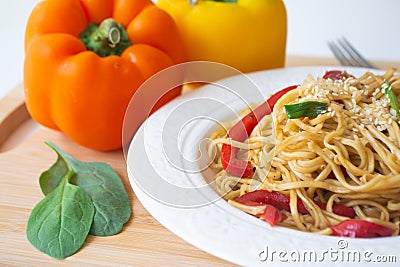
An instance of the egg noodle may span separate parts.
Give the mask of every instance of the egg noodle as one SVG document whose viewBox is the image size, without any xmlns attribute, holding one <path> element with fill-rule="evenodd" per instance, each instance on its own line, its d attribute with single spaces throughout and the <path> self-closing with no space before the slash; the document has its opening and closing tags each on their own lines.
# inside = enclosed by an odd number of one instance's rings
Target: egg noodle
<svg viewBox="0 0 400 267">
<path fill-rule="evenodd" d="M 394 68 L 381 75 L 375 75 L 369 71 L 358 78 L 349 75 L 339 80 L 308 77 L 302 84 L 279 99 L 270 115 L 265 116 L 258 124 L 245 142 L 238 142 L 226 137 L 227 129 L 217 129 L 210 137 L 209 155 L 216 155 L 210 167 L 216 171 L 215 184 L 217 193 L 233 205 L 244 210 L 243 206 L 233 201 L 248 192 L 260 189 L 280 192 L 290 197 L 290 211 L 282 211 L 286 218 L 279 225 L 304 231 L 330 235 L 331 227 L 349 218 L 332 213 L 332 206 L 338 203 L 354 209 L 356 218 L 376 223 L 393 229 L 393 235 L 399 235 L 400 213 L 400 131 L 399 122 L 382 87 L 384 80 L 388 81 L 395 95 L 400 99 L 400 76 L 396 73 Z M 241 149 L 238 157 L 250 161 L 255 168 L 254 172 L 249 178 L 233 177 L 223 169 L 221 162 L 221 148 L 224 143 Z M 306 117 L 289 120 L 283 105 L 316 100 L 328 104 L 328 111 L 315 117 Z M 297 209 L 298 199 L 303 202 L 309 214 L 300 214 Z M 326 203 L 326 209 L 321 209 L 315 202 Z M 226 125 L 228 130 L 236 122 L 231 122 Z M 251 109 L 243 110 L 243 115 L 248 113 Z"/>
</svg>

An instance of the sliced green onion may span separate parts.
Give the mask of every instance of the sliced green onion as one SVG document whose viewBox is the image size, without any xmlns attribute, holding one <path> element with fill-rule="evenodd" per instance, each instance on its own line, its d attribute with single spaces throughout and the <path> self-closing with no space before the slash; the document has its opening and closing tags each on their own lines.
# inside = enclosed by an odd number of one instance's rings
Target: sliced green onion
<svg viewBox="0 0 400 267">
<path fill-rule="evenodd" d="M 315 117 L 321 114 L 328 112 L 328 104 L 326 103 L 315 101 L 308 101 L 304 102 L 284 105 L 284 108 L 287 115 L 289 119 L 293 119 L 305 117 Z"/>
<path fill-rule="evenodd" d="M 390 83 L 386 80 L 385 80 L 382 85 L 382 89 L 383 89 L 385 94 L 388 98 L 390 106 L 392 107 L 398 120 L 400 121 L 400 105 L 398 100 L 397 97 L 392 90 Z"/>
</svg>

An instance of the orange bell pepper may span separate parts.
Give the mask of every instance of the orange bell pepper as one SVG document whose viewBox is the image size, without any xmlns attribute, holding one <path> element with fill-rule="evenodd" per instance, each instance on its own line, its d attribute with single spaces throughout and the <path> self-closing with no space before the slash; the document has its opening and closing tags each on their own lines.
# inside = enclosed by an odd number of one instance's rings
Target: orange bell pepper
<svg viewBox="0 0 400 267">
<path fill-rule="evenodd" d="M 146 79 L 161 70 L 184 60 L 183 45 L 175 22 L 166 12 L 158 8 L 149 0 L 48 0 L 39 3 L 33 10 L 27 23 L 25 39 L 24 85 L 27 107 L 33 119 L 45 126 L 63 132 L 74 141 L 86 147 L 98 150 L 112 150 L 122 147 L 122 128 L 125 111 L 133 94 Z M 161 105 L 180 94 L 180 88 L 160 100 Z"/>
</svg>

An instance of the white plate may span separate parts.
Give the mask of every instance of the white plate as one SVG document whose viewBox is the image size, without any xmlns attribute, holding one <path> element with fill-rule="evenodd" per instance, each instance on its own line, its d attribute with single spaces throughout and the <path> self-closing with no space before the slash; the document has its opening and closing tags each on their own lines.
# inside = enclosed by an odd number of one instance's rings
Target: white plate
<svg viewBox="0 0 400 267">
<path fill-rule="evenodd" d="M 208 184 L 204 180 L 211 180 L 213 173 L 209 170 L 203 171 L 206 157 L 199 157 L 198 147 L 203 145 L 204 139 L 218 123 L 231 119 L 249 103 L 260 103 L 269 94 L 290 85 L 303 82 L 307 75 L 322 76 L 326 70 L 339 68 L 338 67 L 302 67 L 279 69 L 252 73 L 245 76 L 237 76 L 221 80 L 219 86 L 209 85 L 175 99 L 151 116 L 140 128 L 132 140 L 127 156 L 127 168 L 132 188 L 146 209 L 163 225 L 177 235 L 191 244 L 209 253 L 226 260 L 243 266 L 254 266 L 270 264 L 289 264 L 300 262 L 302 266 L 317 262 L 324 265 L 353 265 L 356 261 L 361 263 L 400 260 L 399 237 L 372 239 L 350 239 L 306 233 L 281 227 L 272 228 L 266 223 L 234 208 L 218 197 L 212 188 L 212 183 Z M 366 69 L 340 67 L 355 75 L 361 75 Z"/>
</svg>

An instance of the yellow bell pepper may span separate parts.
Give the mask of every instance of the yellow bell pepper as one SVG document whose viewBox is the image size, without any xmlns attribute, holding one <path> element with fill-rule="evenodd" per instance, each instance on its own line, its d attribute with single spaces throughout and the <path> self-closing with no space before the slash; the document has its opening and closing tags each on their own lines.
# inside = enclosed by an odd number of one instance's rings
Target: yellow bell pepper
<svg viewBox="0 0 400 267">
<path fill-rule="evenodd" d="M 194 61 L 199 60 L 213 61 L 229 65 L 243 72 L 249 72 L 280 67 L 284 67 L 287 27 L 286 9 L 282 0 L 200 0 L 195 4 L 190 4 L 190 0 L 158 0 L 157 5 L 169 13 L 174 19 L 183 37 L 188 60 Z"/>
</svg>

